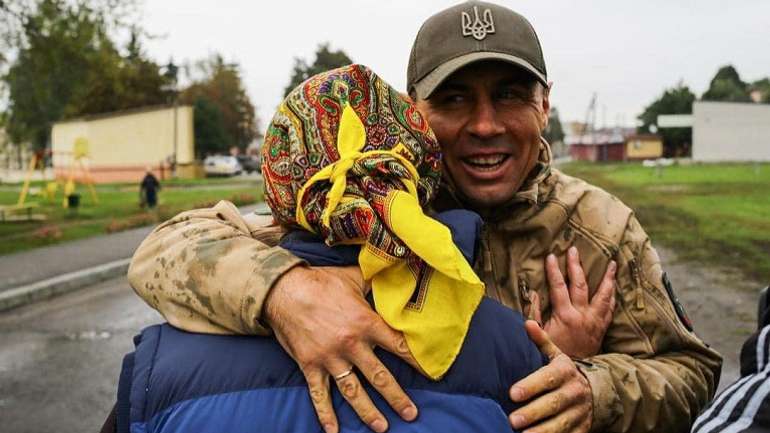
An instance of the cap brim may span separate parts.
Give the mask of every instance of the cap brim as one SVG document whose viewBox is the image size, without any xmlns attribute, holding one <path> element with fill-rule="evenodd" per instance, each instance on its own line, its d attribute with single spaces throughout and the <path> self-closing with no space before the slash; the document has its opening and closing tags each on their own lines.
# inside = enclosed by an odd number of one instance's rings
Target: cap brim
<svg viewBox="0 0 770 433">
<path fill-rule="evenodd" d="M 506 62 L 522 68 L 533 75 L 534 79 L 535 78 L 545 86 L 548 86 L 546 77 L 536 69 L 528 62 L 518 57 L 507 54 L 495 52 L 473 52 L 452 59 L 442 64 L 414 84 L 415 90 L 419 99 L 428 99 L 439 86 L 452 74 L 463 67 L 475 62 L 486 60 L 497 60 Z"/>
</svg>

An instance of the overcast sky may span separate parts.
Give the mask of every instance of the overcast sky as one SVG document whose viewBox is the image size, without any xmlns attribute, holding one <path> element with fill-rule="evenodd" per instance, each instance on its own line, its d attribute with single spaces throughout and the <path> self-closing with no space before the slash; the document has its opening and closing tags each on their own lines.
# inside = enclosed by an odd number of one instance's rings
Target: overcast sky
<svg viewBox="0 0 770 433">
<path fill-rule="evenodd" d="M 770 0 L 718 0 L 604 0 L 585 2 L 566 0 L 528 1 L 498 0 L 502 4 L 524 15 L 531 21 L 541 40 L 550 79 L 554 82 L 552 105 L 558 108 L 563 120 L 583 120 L 592 92 L 598 93 L 597 125 L 634 124 L 636 116 L 665 89 L 683 80 L 699 97 L 720 65 L 733 64 L 746 82 L 770 75 Z M 259 1 L 145 0 L 142 20 L 147 30 L 163 37 L 146 42 L 149 56 L 164 64 L 171 56 L 177 62 L 202 58 L 213 52 L 223 53 L 227 61 L 239 62 L 245 83 L 265 127 L 280 99 L 289 78 L 294 56 L 312 60 L 317 43 L 328 41 L 334 49 L 342 49 L 355 61 L 369 66 L 388 82 L 400 90 L 405 88 L 407 62 L 411 45 L 421 23 L 429 16 L 458 2 L 433 0 L 389 0 Z"/>
</svg>

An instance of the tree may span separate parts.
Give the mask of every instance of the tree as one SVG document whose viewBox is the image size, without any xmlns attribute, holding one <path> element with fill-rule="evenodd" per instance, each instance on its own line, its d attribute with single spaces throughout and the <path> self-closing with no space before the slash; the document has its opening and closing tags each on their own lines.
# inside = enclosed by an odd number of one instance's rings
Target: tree
<svg viewBox="0 0 770 433">
<path fill-rule="evenodd" d="M 254 107 L 246 91 L 241 79 L 237 64 L 227 64 L 220 55 L 214 55 L 209 58 L 199 62 L 197 66 L 199 77 L 187 88 L 181 92 L 180 101 L 184 103 L 196 105 L 204 104 L 207 115 L 212 115 L 214 108 L 218 112 L 217 119 L 205 123 L 220 122 L 225 134 L 213 134 L 219 139 L 228 140 L 223 144 L 222 149 L 227 149 L 232 146 L 236 146 L 242 149 L 258 137 L 259 123 Z M 196 129 L 196 143 L 198 143 L 198 133 Z M 202 100 L 207 102 L 198 102 Z"/>
<path fill-rule="evenodd" d="M 8 87 L 8 132 L 13 142 L 20 142 L 30 140 L 36 148 L 43 148 L 47 143 L 51 123 L 61 118 L 67 104 L 82 82 L 82 77 L 88 74 L 89 57 L 95 54 L 104 40 L 95 23 L 85 13 L 56 0 L 44 0 L 39 3 L 35 14 L 27 16 L 21 23 L 23 37 L 19 37 L 24 44 L 19 50 L 13 63 L 3 78 Z"/>
<path fill-rule="evenodd" d="M 742 81 L 738 73 L 732 65 L 728 65 L 720 68 L 714 77 L 711 81 L 709 88 L 702 96 L 701 100 L 712 101 L 743 102 L 751 102 L 747 84 Z"/>
<path fill-rule="evenodd" d="M 145 57 L 142 51 L 139 34 L 133 29 L 127 48 L 127 55 L 123 58 L 111 43 L 105 45 L 92 57 L 83 85 L 68 104 L 64 116 L 69 117 L 123 110 L 140 107 L 165 104 L 172 100 L 171 84 L 175 78 L 161 73 L 161 67 Z"/>
<path fill-rule="evenodd" d="M 1 76 L 7 90 L 8 106 L 6 124 L 11 140 L 16 143 L 31 141 L 35 148 L 42 149 L 48 144 L 51 124 L 65 117 L 109 111 L 165 102 L 167 98 L 163 91 L 163 78 L 158 72 L 157 65 L 141 57 L 139 46 L 139 30 L 134 26 L 129 58 L 123 58 L 108 34 L 108 29 L 119 27 L 123 14 L 120 4 L 132 4 L 132 1 L 98 0 L 71 2 L 60 0 L 14 0 L 0 3 L 0 22 L 13 25 L 1 30 L 0 41 L 6 46 L 14 42 L 13 49 L 5 55 L 7 71 Z"/>
<path fill-rule="evenodd" d="M 637 117 L 643 123 L 637 130 L 641 133 L 649 133 L 657 130 L 657 116 L 664 114 L 692 114 L 692 105 L 695 100 L 695 96 L 687 86 L 680 82 L 675 88 L 666 89 L 662 95 L 645 108 L 644 112 Z M 692 133 L 691 128 L 665 128 L 658 131 L 663 139 L 665 156 L 684 156 L 689 154 L 692 140 Z"/>
<path fill-rule="evenodd" d="M 557 108 L 553 106 L 550 111 L 548 126 L 546 128 L 543 134 L 544 138 L 551 144 L 562 142 L 565 136 Z"/>
<path fill-rule="evenodd" d="M 53 1 L 35 0 L 0 0 L 0 67 L 4 66 L 3 61 L 10 62 L 16 57 L 16 53 L 27 44 L 28 30 L 25 25 L 40 12 L 40 8 L 46 4 L 53 4 L 62 9 L 77 10 L 87 15 L 91 21 L 102 23 L 107 28 L 120 32 L 125 29 L 138 27 L 132 23 L 138 19 L 139 6 L 143 0 L 57 0 Z"/>
<path fill-rule="evenodd" d="M 757 102 L 766 103 L 770 103 L 770 78 L 766 77 L 766 78 L 761 79 L 754 82 L 749 86 L 749 92 L 758 91 L 760 96 L 759 101 Z"/>
<path fill-rule="evenodd" d="M 292 75 L 288 84 L 284 91 L 284 96 L 288 95 L 288 93 L 300 84 L 309 78 L 319 73 L 354 63 L 343 50 L 331 51 L 328 43 L 318 44 L 315 54 L 315 59 L 311 65 L 305 60 L 295 56 Z"/>
<path fill-rule="evenodd" d="M 233 138 L 228 136 L 223 126 L 222 114 L 218 107 L 204 97 L 198 97 L 194 103 L 194 124 L 196 153 L 199 158 L 209 154 L 226 153 Z"/>
</svg>

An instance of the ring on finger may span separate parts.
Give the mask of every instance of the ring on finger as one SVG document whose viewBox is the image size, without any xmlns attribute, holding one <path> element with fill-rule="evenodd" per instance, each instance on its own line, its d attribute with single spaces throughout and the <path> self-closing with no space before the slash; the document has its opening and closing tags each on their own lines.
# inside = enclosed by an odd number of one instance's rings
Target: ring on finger
<svg viewBox="0 0 770 433">
<path fill-rule="evenodd" d="M 334 380 L 337 381 L 341 380 L 351 375 L 353 372 L 352 368 L 333 376 Z"/>
</svg>

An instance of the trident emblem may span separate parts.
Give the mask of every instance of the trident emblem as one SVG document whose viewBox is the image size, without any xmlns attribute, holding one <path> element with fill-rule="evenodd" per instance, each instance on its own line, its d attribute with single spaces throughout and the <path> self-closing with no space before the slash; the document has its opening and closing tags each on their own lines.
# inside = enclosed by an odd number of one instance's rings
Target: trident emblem
<svg viewBox="0 0 770 433">
<path fill-rule="evenodd" d="M 491 10 L 489 9 L 484 10 L 483 15 L 483 21 L 479 15 L 478 7 L 474 5 L 473 9 L 475 18 L 472 22 L 471 16 L 467 12 L 462 12 L 461 16 L 462 32 L 463 36 L 473 36 L 476 40 L 481 41 L 489 34 L 495 33 L 495 30 Z"/>
</svg>

